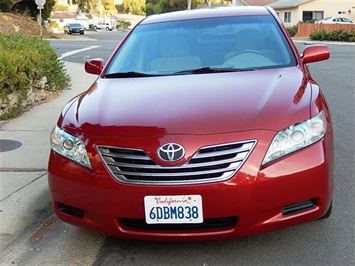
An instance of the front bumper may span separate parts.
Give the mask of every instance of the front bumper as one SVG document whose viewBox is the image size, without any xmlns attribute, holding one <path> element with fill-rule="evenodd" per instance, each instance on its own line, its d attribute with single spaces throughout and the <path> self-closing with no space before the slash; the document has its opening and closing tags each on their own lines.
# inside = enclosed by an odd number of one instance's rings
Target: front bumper
<svg viewBox="0 0 355 266">
<path fill-rule="evenodd" d="M 84 30 L 78 29 L 72 29 L 70 30 L 69 31 L 69 32 L 74 33 L 84 33 Z"/>
<path fill-rule="evenodd" d="M 74 163 L 51 151 L 49 163 L 49 183 L 56 215 L 65 222 L 109 235 L 113 235 L 121 238 L 163 240 L 200 240 L 242 237 L 282 228 L 322 217 L 327 211 L 332 199 L 333 185 L 333 139 L 330 134 L 326 134 L 325 138 L 315 144 L 295 153 L 289 155 L 261 169 L 260 165 L 269 143 L 272 138 L 272 133 L 266 131 L 245 163 L 235 175 L 227 181 L 204 184 L 182 185 L 140 185 L 119 183 L 108 171 L 97 153 L 96 145 L 112 144 L 112 140 L 91 140 L 93 144 L 88 143 L 88 153 L 90 154 L 93 171 Z M 197 195 L 201 195 L 203 207 L 204 224 L 173 226 L 145 224 L 144 197 L 148 195 Z M 194 145 L 218 143 L 236 139 L 232 136 L 208 137 L 200 143 L 190 140 Z M 124 144 L 117 138 L 114 145 L 120 146 Z M 128 147 L 134 144 L 129 142 L 126 138 L 124 142 Z M 143 143 L 152 143 L 146 139 Z M 248 133 L 248 137 L 256 137 Z"/>
</svg>

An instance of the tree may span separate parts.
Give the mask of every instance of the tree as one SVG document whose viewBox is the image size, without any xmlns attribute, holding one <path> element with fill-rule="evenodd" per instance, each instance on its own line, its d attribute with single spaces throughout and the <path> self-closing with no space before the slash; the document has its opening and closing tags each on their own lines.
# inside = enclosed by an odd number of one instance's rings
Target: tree
<svg viewBox="0 0 355 266">
<path fill-rule="evenodd" d="M 163 9 L 163 12 L 169 12 L 182 10 L 186 10 L 187 8 L 187 4 L 188 4 L 186 0 L 168 0 L 167 4 L 166 9 Z"/>
<path fill-rule="evenodd" d="M 124 0 L 123 3 L 123 13 L 129 14 L 128 13 L 136 15 L 145 15 L 145 0 Z"/>
<path fill-rule="evenodd" d="M 67 1 L 72 1 L 73 4 L 77 4 L 78 6 L 78 10 L 84 13 L 89 13 L 93 12 L 98 14 L 101 16 L 108 12 L 117 12 L 114 2 L 114 0 L 69 0 Z"/>
<path fill-rule="evenodd" d="M 23 1 L 19 1 L 12 5 L 11 10 L 18 13 L 25 14 L 26 14 L 32 17 L 36 18 L 39 13 L 39 11 L 36 4 L 34 0 L 21 0 Z M 46 0 L 46 2 L 44 5 L 44 7 L 41 12 L 42 14 L 42 18 L 47 20 L 50 16 L 50 14 L 53 9 L 55 5 L 55 0 Z M 0 1 L 4 1 L 2 0 L 0 0 Z"/>
<path fill-rule="evenodd" d="M 9 12 L 11 9 L 11 2 L 10 4 L 8 0 L 0 0 L 0 12 Z"/>
<path fill-rule="evenodd" d="M 115 13 L 117 12 L 117 10 L 115 6 L 114 0 L 101 0 L 105 10 L 108 12 Z"/>
<path fill-rule="evenodd" d="M 181 10 L 192 9 L 196 9 L 198 4 L 205 4 L 209 2 L 214 4 L 219 2 L 219 0 L 147 0 L 146 3 L 146 11 L 147 15 L 163 13 Z"/>
<path fill-rule="evenodd" d="M 47 19 L 50 18 L 51 14 L 56 3 L 56 1 L 54 0 L 46 0 L 46 2 L 42 11 L 41 10 L 42 16 L 43 19 Z"/>
</svg>

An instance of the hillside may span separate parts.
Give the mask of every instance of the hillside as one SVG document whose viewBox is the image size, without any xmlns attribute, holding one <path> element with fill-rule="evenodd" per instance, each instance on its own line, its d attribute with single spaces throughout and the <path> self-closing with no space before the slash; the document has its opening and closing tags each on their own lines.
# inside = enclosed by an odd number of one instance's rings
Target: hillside
<svg viewBox="0 0 355 266">
<path fill-rule="evenodd" d="M 39 26 L 36 21 L 33 20 L 29 17 L 27 17 L 15 14 L 7 13 L 0 13 L 0 32 L 4 34 L 9 34 L 13 33 L 31 35 L 40 35 L 40 30 Z M 51 34 L 45 30 L 42 30 L 42 35 L 45 36 L 50 36 Z"/>
</svg>

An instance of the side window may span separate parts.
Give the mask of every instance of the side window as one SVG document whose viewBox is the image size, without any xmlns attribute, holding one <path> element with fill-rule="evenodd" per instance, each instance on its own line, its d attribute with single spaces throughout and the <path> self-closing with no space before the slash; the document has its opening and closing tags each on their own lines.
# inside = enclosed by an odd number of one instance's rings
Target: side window
<svg viewBox="0 0 355 266">
<path fill-rule="evenodd" d="M 352 23 L 349 19 L 345 18 L 343 18 L 342 21 L 348 23 Z"/>
</svg>

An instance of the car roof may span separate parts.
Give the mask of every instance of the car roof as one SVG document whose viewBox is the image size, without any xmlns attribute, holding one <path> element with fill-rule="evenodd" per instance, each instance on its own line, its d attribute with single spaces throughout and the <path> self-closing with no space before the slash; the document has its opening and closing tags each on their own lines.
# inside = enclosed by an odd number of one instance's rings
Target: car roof
<svg viewBox="0 0 355 266">
<path fill-rule="evenodd" d="M 236 7 L 225 7 L 209 9 L 196 9 L 190 10 L 178 11 L 167 13 L 158 14 L 149 16 L 142 21 L 141 24 L 147 24 L 163 22 L 171 21 L 184 20 L 203 18 L 221 17 L 236 16 L 241 16 L 264 15 L 270 15 L 270 11 L 268 7 L 258 6 L 240 6 Z"/>
<path fill-rule="evenodd" d="M 338 18 L 343 19 L 349 19 L 349 18 L 337 16 L 338 17 L 333 16 L 332 17 L 328 17 L 323 19 L 324 20 L 329 20 Z"/>
</svg>

